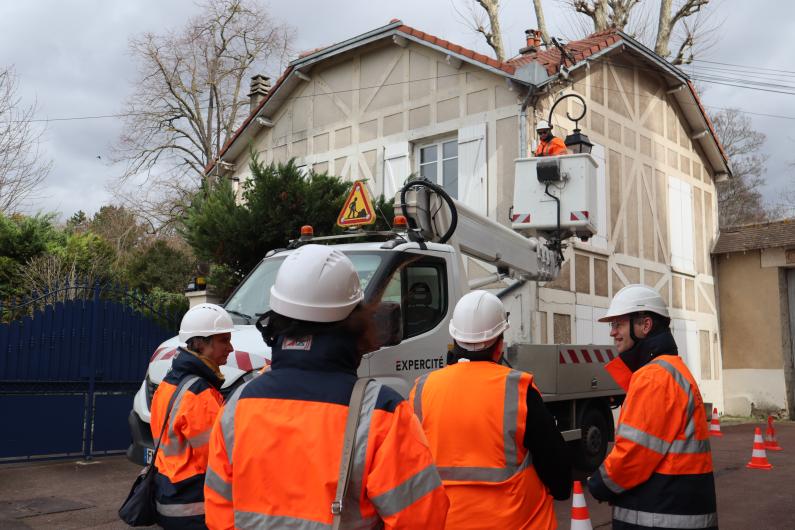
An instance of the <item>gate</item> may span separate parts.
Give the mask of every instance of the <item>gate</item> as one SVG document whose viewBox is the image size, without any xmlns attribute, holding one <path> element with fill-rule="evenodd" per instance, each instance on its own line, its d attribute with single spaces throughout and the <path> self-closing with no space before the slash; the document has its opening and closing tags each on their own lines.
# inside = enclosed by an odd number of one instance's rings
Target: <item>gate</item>
<svg viewBox="0 0 795 530">
<path fill-rule="evenodd" d="M 34 459 L 82 456 L 87 460 L 96 455 L 123 453 L 131 441 L 127 420 L 135 393 L 142 383 L 151 354 L 161 342 L 173 335 L 179 315 L 154 306 L 138 293 L 115 285 L 83 284 L 60 287 L 12 305 L 0 305 L 0 445 L 0 462 Z"/>
</svg>

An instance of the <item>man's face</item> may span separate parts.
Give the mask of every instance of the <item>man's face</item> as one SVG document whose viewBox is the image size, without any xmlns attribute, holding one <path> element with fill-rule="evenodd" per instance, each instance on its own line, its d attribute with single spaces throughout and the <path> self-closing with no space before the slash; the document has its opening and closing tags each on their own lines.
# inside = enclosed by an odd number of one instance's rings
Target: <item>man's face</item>
<svg viewBox="0 0 795 530">
<path fill-rule="evenodd" d="M 645 338 L 651 329 L 652 323 L 650 317 L 635 317 L 631 323 L 629 316 L 621 316 L 609 322 L 611 327 L 610 334 L 614 341 L 614 344 L 619 354 L 632 348 L 635 344 L 630 335 L 630 325 L 634 326 L 634 335 L 640 339 Z"/>
<path fill-rule="evenodd" d="M 211 336 L 209 343 L 204 349 L 202 354 L 220 366 L 226 364 L 228 355 L 233 351 L 233 347 L 231 344 L 231 333 L 224 333 Z"/>
<path fill-rule="evenodd" d="M 537 131 L 540 139 L 543 140 L 547 140 L 547 139 L 550 134 L 550 129 L 540 129 Z"/>
</svg>

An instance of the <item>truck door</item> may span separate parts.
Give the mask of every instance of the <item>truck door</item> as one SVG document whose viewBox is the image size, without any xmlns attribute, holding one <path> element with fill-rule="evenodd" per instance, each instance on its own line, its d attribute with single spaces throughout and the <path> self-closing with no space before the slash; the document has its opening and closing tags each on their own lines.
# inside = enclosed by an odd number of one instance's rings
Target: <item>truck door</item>
<svg viewBox="0 0 795 530">
<path fill-rule="evenodd" d="M 388 302 L 400 302 L 403 321 L 403 341 L 395 346 L 385 347 L 364 356 L 358 374 L 374 377 L 406 396 L 417 377 L 431 370 L 445 366 L 450 339 L 447 328 L 452 309 L 448 270 L 449 256 L 425 256 L 409 263 L 392 274 L 381 300 Z"/>
</svg>

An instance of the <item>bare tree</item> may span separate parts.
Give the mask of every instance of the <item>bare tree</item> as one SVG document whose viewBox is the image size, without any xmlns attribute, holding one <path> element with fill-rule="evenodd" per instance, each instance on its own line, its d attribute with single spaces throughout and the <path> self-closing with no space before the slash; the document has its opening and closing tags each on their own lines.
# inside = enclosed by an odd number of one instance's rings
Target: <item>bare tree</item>
<svg viewBox="0 0 795 530">
<path fill-rule="evenodd" d="M 35 197 L 52 166 L 52 162 L 44 157 L 39 150 L 41 136 L 44 130 L 37 130 L 33 124 L 36 108 L 35 104 L 25 107 L 20 107 L 20 99 L 17 95 L 18 81 L 13 68 L 0 69 L 0 214 L 14 213 L 19 207 Z"/>
<path fill-rule="evenodd" d="M 487 44 L 491 47 L 498 61 L 504 61 L 506 58 L 500 26 L 499 17 L 499 0 L 474 0 L 467 5 L 468 14 L 461 13 L 456 7 L 454 3 L 452 4 L 461 19 L 475 32 L 482 34 Z M 475 6 L 475 2 L 479 5 L 483 11 L 478 10 Z"/>
<path fill-rule="evenodd" d="M 280 68 L 289 51 L 293 31 L 289 26 L 274 21 L 256 0 L 208 0 L 202 6 L 202 14 L 191 19 L 181 31 L 158 35 L 147 33 L 130 41 L 131 53 L 140 61 L 140 74 L 135 91 L 128 104 L 125 128 L 116 148 L 116 160 L 127 163 L 122 182 L 129 182 L 146 176 L 147 191 L 155 191 L 154 196 L 182 195 L 195 189 L 204 175 L 204 168 L 217 157 L 220 151 L 246 116 L 248 77 L 267 68 Z"/>
<path fill-rule="evenodd" d="M 730 161 L 732 168 L 733 178 L 724 182 L 717 183 L 720 226 L 730 226 L 765 221 L 770 217 L 770 212 L 765 208 L 760 190 L 765 181 L 763 177 L 767 157 L 760 152 L 766 138 L 764 134 L 753 129 L 750 118 L 743 114 L 737 109 L 726 109 L 714 113 L 710 116 L 717 134 Z"/>
<path fill-rule="evenodd" d="M 707 39 L 711 32 L 704 19 L 698 16 L 711 0 L 660 0 L 660 6 L 657 17 L 657 27 L 653 37 L 653 49 L 659 55 L 670 60 L 672 64 L 689 64 L 693 59 L 693 51 L 697 41 Z M 646 34 L 645 27 L 651 23 L 649 13 L 637 9 L 641 0 L 564 0 L 575 12 L 585 15 L 592 23 L 593 33 L 613 28 L 626 31 L 632 34 Z M 671 59 L 672 54 L 669 48 L 675 36 L 678 36 L 678 51 Z"/>
<path fill-rule="evenodd" d="M 534 11 L 536 16 L 537 24 L 537 28 L 541 33 L 542 41 L 545 46 L 549 46 L 551 42 L 550 36 L 546 25 L 543 9 L 542 2 L 541 0 L 533 0 Z"/>
<path fill-rule="evenodd" d="M 683 2 L 674 10 L 673 0 L 661 0 L 658 21 L 658 27 L 654 49 L 655 53 L 663 57 L 668 57 L 672 54 L 669 49 L 672 33 L 679 23 L 685 29 L 685 35 L 681 42 L 677 53 L 671 63 L 676 64 L 689 64 L 693 59 L 692 51 L 696 38 L 697 18 L 693 24 L 688 24 L 687 19 L 696 15 L 708 4 L 710 0 L 687 0 Z"/>
</svg>

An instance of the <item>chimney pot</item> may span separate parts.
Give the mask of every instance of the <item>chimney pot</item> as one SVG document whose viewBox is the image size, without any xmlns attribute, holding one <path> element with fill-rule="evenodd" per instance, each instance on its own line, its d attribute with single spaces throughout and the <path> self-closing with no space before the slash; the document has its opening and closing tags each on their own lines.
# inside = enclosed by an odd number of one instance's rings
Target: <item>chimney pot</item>
<svg viewBox="0 0 795 530">
<path fill-rule="evenodd" d="M 271 88 L 270 78 L 262 74 L 258 74 L 251 77 L 249 97 L 249 102 L 250 106 L 249 108 L 250 114 L 254 112 L 260 103 L 268 94 Z"/>
<path fill-rule="evenodd" d="M 539 30 L 531 29 L 525 30 L 526 40 L 526 47 L 522 48 L 520 51 L 521 54 L 533 53 L 540 50 L 541 42 L 541 34 Z"/>
</svg>

